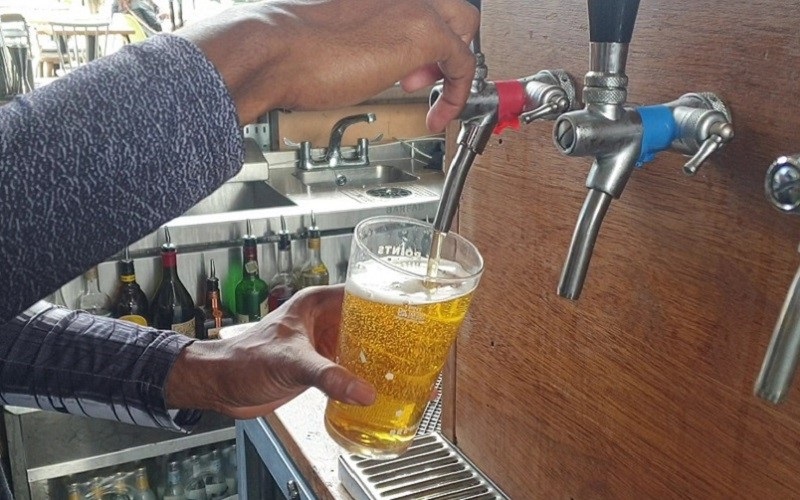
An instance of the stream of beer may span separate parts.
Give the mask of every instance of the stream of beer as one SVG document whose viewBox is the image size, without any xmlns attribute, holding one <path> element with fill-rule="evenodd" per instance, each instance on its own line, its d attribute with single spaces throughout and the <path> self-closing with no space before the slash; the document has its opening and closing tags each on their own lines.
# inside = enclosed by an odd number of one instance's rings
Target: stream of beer
<svg viewBox="0 0 800 500">
<path fill-rule="evenodd" d="M 442 246 L 447 233 L 442 232 L 434 229 L 431 242 L 431 246 L 428 259 L 425 286 L 432 289 L 434 281 L 438 275 L 439 263 L 441 255 Z"/>
</svg>

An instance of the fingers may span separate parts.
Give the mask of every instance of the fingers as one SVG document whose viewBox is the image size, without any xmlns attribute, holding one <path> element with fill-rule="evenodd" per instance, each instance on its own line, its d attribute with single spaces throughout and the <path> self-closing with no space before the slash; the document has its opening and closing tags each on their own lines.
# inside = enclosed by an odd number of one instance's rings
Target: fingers
<svg viewBox="0 0 800 500">
<path fill-rule="evenodd" d="M 334 399 L 348 404 L 359 405 L 369 405 L 374 403 L 376 396 L 375 389 L 367 382 L 357 377 L 343 367 L 330 362 L 319 374 L 316 378 L 315 386 Z"/>
<path fill-rule="evenodd" d="M 439 132 L 445 129 L 448 122 L 458 117 L 460 111 L 468 98 L 475 69 L 475 59 L 467 44 L 474 36 L 479 26 L 479 17 L 477 9 L 462 1 L 444 0 L 435 0 L 433 4 L 450 30 L 442 33 L 448 40 L 438 46 L 446 51 L 438 59 L 438 68 L 444 80 L 443 94 L 430 109 L 427 118 L 427 127 L 434 132 Z M 410 74 L 408 84 L 428 80 L 428 84 L 432 83 L 431 77 L 436 74 L 427 67 Z"/>
</svg>

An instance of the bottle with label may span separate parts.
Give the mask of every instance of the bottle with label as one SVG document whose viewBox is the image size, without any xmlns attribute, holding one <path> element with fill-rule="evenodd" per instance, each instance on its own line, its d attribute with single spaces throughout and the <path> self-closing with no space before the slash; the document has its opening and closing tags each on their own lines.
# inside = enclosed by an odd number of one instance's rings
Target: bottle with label
<svg viewBox="0 0 800 500">
<path fill-rule="evenodd" d="M 251 222 L 247 220 L 247 233 L 243 239 L 243 278 L 237 285 L 235 293 L 236 297 L 236 305 L 237 323 L 244 323 L 258 321 L 268 313 L 267 297 L 268 293 L 268 284 L 259 277 L 259 268 L 257 254 L 257 239 L 252 233 Z"/>
<path fill-rule="evenodd" d="M 110 300 L 107 294 L 106 294 L 99 289 L 98 271 L 96 266 L 91 268 L 84 274 L 85 284 L 85 290 L 78 300 L 78 308 L 95 315 L 102 316 L 110 316 L 111 313 L 109 307 Z"/>
<path fill-rule="evenodd" d="M 292 268 L 291 245 L 291 240 L 287 230 L 285 218 L 280 216 L 281 230 L 279 234 L 278 251 L 277 256 L 278 270 L 269 283 L 268 307 L 269 311 L 273 311 L 286 301 L 296 292 L 297 288 Z"/>
<path fill-rule="evenodd" d="M 139 285 L 136 281 L 134 262 L 130 258 L 128 249 L 126 247 L 123 259 L 118 261 L 119 277 L 120 282 L 112 301 L 111 312 L 113 317 L 124 320 L 144 326 L 148 326 L 147 319 L 149 316 L 149 305 L 146 296 Z"/>
<path fill-rule="evenodd" d="M 219 331 L 222 327 L 232 325 L 234 320 L 223 305 L 220 293 L 220 287 L 219 280 L 216 276 L 214 260 L 210 259 L 210 273 L 206 281 L 206 294 L 205 303 L 197 309 L 196 328 L 196 338 L 201 339 L 215 339 L 219 337 Z"/>
<path fill-rule="evenodd" d="M 183 487 L 183 475 L 181 472 L 181 464 L 175 461 L 167 463 L 167 485 L 164 489 L 164 500 L 186 500 L 186 493 Z"/>
<path fill-rule="evenodd" d="M 213 450 L 210 456 L 208 473 L 204 476 L 207 498 L 210 500 L 217 500 L 229 496 L 227 483 L 223 471 L 223 461 L 222 456 L 219 450 Z"/>
<path fill-rule="evenodd" d="M 308 229 L 307 242 L 307 259 L 300 271 L 300 280 L 299 287 L 303 288 L 311 286 L 325 285 L 329 285 L 329 275 L 328 270 L 321 258 L 321 238 L 320 231 L 316 224 L 315 214 L 311 211 L 311 225 Z"/>
<path fill-rule="evenodd" d="M 177 269 L 176 246 L 172 244 L 168 228 L 165 228 L 166 242 L 161 246 L 162 269 L 162 280 L 157 288 L 150 306 L 151 319 L 150 324 L 156 329 L 172 330 L 190 337 L 195 337 L 195 310 L 192 298 L 179 278 Z"/>
<path fill-rule="evenodd" d="M 146 468 L 142 467 L 136 470 L 135 475 L 135 489 L 133 495 L 134 500 L 156 500 L 156 496 L 150 487 L 149 480 L 147 474 Z"/>
</svg>

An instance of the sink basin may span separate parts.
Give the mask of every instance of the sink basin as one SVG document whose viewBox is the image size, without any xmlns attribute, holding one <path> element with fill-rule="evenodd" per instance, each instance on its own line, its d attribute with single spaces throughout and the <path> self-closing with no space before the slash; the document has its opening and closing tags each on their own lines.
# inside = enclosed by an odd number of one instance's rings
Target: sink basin
<svg viewBox="0 0 800 500">
<path fill-rule="evenodd" d="M 296 170 L 293 175 L 305 185 L 310 187 L 323 185 L 332 186 L 350 186 L 361 187 L 403 182 L 416 181 L 418 177 L 399 168 L 389 165 L 372 165 L 365 167 L 339 168 L 323 168 L 312 170 Z"/>
<path fill-rule="evenodd" d="M 224 184 L 217 190 L 183 214 L 188 216 L 214 214 L 239 211 L 284 206 L 295 206 L 293 202 L 282 195 L 263 181 L 252 181 L 248 182 L 231 182 Z"/>
</svg>

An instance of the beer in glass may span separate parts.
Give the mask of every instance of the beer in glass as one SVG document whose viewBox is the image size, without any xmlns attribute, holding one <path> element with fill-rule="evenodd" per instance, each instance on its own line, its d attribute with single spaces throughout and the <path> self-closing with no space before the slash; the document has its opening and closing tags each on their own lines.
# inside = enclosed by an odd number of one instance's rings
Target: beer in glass
<svg viewBox="0 0 800 500">
<path fill-rule="evenodd" d="M 406 451 L 415 434 L 437 379 L 464 318 L 483 269 L 483 259 L 473 244 L 457 234 L 447 234 L 439 248 L 439 259 L 435 276 L 428 276 L 428 261 L 434 230 L 430 224 L 406 217 L 383 216 L 364 220 L 355 229 L 346 284 L 337 357 L 338 363 L 373 384 L 377 390 L 377 399 L 373 405 L 365 407 L 329 400 L 325 415 L 326 428 L 333 439 L 348 451 L 369 457 L 394 458 Z"/>
</svg>

